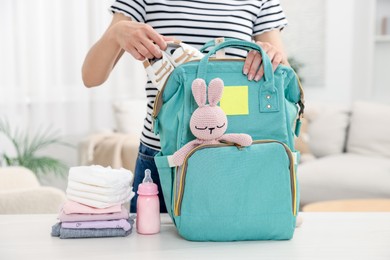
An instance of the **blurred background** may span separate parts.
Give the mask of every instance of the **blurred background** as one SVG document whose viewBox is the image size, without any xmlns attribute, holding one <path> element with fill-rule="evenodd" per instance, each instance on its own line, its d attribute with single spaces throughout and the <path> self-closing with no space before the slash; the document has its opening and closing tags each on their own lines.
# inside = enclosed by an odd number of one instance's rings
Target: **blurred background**
<svg viewBox="0 0 390 260">
<path fill-rule="evenodd" d="M 142 65 L 128 54 L 117 65 L 108 81 L 98 88 L 88 89 L 84 87 L 81 78 L 81 68 L 85 55 L 93 43 L 97 41 L 109 24 L 112 14 L 107 10 L 113 0 L 1 0 L 2 6 L 0 13 L 0 118 L 6 118 L 10 126 L 32 134 L 47 128 L 57 132 L 60 138 L 72 146 L 56 144 L 46 147 L 39 152 L 60 159 L 68 166 L 80 165 L 85 150 L 80 146 L 89 140 L 89 136 L 100 133 L 121 132 L 124 123 L 120 121 L 123 116 L 132 121 L 129 132 L 137 133 L 141 127 L 144 108 L 126 105 L 124 109 L 129 115 L 120 114 L 123 102 L 135 101 L 131 104 L 141 104 L 145 97 L 144 84 L 146 77 Z M 350 106 L 356 101 L 364 101 L 381 104 L 390 104 L 390 81 L 388 77 L 390 65 L 390 0 L 346 0 L 342 1 L 330 0 L 280 0 L 289 23 L 282 33 L 287 52 L 298 68 L 298 74 L 303 80 L 306 102 L 311 103 L 325 103 L 331 106 Z M 10 156 L 15 155 L 16 151 L 8 138 L 0 135 L 0 153 L 3 167 L 7 164 L 4 154 Z M 45 185 L 51 185 L 65 190 L 65 183 L 62 177 L 46 175 L 39 180 Z"/>
</svg>

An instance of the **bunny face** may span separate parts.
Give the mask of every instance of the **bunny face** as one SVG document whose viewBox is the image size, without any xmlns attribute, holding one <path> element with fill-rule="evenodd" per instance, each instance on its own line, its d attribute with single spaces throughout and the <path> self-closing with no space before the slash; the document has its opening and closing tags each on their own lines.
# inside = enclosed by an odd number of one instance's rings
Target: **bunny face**
<svg viewBox="0 0 390 260">
<path fill-rule="evenodd" d="M 192 85 L 192 90 L 195 100 L 199 107 L 193 113 L 190 122 L 190 128 L 195 137 L 202 140 L 212 140 L 217 139 L 222 136 L 225 132 L 227 128 L 228 123 L 227 118 L 224 112 L 217 104 L 220 100 L 222 96 L 224 84 L 222 80 L 218 78 L 211 80 L 209 85 L 208 92 L 208 97 L 209 105 L 206 105 L 206 100 L 207 96 L 206 91 L 206 84 L 203 79 L 195 79 Z"/>
</svg>

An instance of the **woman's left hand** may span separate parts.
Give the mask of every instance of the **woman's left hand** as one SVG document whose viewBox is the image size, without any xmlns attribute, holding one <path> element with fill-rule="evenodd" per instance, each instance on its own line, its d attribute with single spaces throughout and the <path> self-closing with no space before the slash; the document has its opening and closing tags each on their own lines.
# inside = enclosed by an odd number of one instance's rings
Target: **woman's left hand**
<svg viewBox="0 0 390 260">
<path fill-rule="evenodd" d="M 254 50 L 248 52 L 243 69 L 243 73 L 248 76 L 248 80 L 252 80 L 259 81 L 264 74 L 264 69 L 262 63 L 262 58 L 259 52 Z M 256 41 L 256 43 L 266 52 L 270 59 L 272 63 L 273 71 L 275 71 L 278 65 L 282 63 L 287 63 L 282 52 L 268 42 L 264 42 Z"/>
</svg>

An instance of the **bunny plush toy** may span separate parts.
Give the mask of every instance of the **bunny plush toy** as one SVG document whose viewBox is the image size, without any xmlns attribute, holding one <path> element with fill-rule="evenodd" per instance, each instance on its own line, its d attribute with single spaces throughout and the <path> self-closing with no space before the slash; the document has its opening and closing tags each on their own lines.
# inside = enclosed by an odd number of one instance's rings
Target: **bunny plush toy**
<svg viewBox="0 0 390 260">
<path fill-rule="evenodd" d="M 241 146 L 250 146 L 252 143 L 252 139 L 250 135 L 246 134 L 224 134 L 227 128 L 228 124 L 227 118 L 223 110 L 217 105 L 222 96 L 224 87 L 224 82 L 219 78 L 212 79 L 208 87 L 208 106 L 206 103 L 207 96 L 206 91 L 206 82 L 202 79 L 198 78 L 193 81 L 192 86 L 192 90 L 195 100 L 199 107 L 194 111 L 190 120 L 190 130 L 196 138 L 195 140 L 189 142 L 173 154 L 172 159 L 174 164 L 178 166 L 182 165 L 187 154 L 194 148 L 203 144 L 217 144 L 222 141 L 234 143 Z"/>
</svg>

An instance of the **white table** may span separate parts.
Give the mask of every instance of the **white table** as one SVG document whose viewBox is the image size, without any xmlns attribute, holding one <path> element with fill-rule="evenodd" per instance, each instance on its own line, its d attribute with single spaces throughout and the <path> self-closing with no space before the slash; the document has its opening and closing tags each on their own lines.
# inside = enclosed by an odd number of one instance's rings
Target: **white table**
<svg viewBox="0 0 390 260">
<path fill-rule="evenodd" d="M 230 259 L 311 259 L 349 259 L 390 260 L 390 213 L 302 213 L 304 223 L 296 231 L 293 239 L 289 241 L 265 241 L 221 242 L 189 242 L 178 236 L 174 227 L 168 220 L 167 216 L 163 215 L 161 233 L 154 235 L 139 235 L 134 231 L 130 236 L 123 238 L 65 239 L 50 237 L 51 226 L 56 222 L 56 215 L 0 215 L 0 260 L 49 259 L 65 259 L 69 260 L 80 259 L 87 260 L 110 259 L 143 259 L 194 259 L 198 260 L 207 259 L 219 260 Z"/>
</svg>

